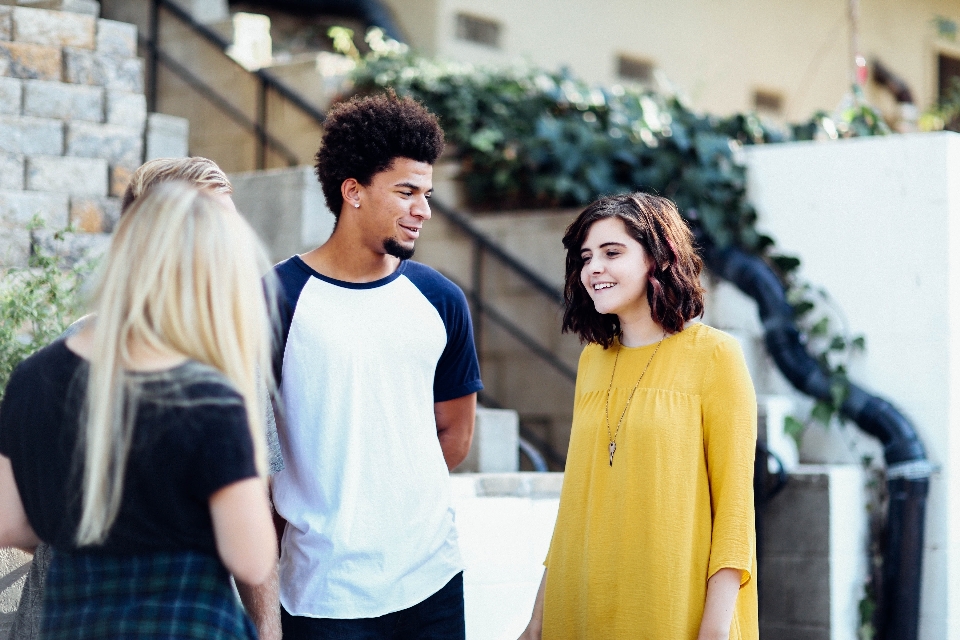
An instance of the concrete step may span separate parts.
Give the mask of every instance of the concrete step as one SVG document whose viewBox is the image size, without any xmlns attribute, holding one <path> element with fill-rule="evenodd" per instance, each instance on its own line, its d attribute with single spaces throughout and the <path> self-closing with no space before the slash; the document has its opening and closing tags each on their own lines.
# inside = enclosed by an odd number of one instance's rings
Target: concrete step
<svg viewBox="0 0 960 640">
<path fill-rule="evenodd" d="M 458 473 L 497 473 L 516 472 L 519 468 L 519 414 L 514 410 L 477 407 L 475 429 L 471 449 L 466 459 L 454 470 Z"/>
</svg>

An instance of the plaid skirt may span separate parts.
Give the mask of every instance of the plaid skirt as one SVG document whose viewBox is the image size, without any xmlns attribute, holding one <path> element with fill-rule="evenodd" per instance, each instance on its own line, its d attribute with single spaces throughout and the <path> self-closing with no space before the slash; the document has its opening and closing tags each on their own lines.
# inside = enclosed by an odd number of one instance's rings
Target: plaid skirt
<svg viewBox="0 0 960 640">
<path fill-rule="evenodd" d="M 44 597 L 41 640 L 133 639 L 206 640 L 256 640 L 257 633 L 233 592 L 227 571 L 216 557 L 197 552 L 168 552 L 129 556 L 63 552 L 58 550 L 54 554 L 48 575 Z"/>
</svg>

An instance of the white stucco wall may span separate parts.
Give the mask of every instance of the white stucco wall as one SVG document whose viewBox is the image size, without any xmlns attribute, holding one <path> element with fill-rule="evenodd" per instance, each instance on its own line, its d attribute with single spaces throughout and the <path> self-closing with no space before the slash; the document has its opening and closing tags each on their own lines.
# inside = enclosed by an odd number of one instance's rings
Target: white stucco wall
<svg viewBox="0 0 960 640">
<path fill-rule="evenodd" d="M 760 214 L 760 227 L 775 237 L 781 250 L 803 258 L 802 274 L 813 283 L 824 286 L 842 308 L 854 333 L 863 333 L 867 340 L 867 352 L 855 362 L 852 374 L 857 381 L 893 402 L 913 421 L 933 462 L 941 467 L 931 480 L 925 545 L 920 638 L 924 640 L 960 639 L 960 430 L 960 134 L 943 133 L 851 140 L 828 144 L 795 143 L 753 148 L 748 153 L 750 195 Z"/>
</svg>

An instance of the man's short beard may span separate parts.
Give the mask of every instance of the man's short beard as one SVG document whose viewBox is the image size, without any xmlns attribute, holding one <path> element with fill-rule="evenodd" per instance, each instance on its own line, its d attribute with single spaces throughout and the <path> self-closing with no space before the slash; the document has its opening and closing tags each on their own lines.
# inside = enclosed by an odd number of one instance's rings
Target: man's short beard
<svg viewBox="0 0 960 640">
<path fill-rule="evenodd" d="M 383 247 L 386 253 L 402 260 L 408 260 L 414 255 L 415 247 L 405 248 L 394 238 L 388 238 L 383 241 Z"/>
</svg>

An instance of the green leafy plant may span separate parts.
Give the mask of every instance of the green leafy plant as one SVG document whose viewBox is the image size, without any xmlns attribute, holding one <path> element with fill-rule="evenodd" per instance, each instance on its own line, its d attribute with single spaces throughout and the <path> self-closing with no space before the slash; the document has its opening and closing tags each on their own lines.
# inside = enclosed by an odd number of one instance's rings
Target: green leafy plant
<svg viewBox="0 0 960 640">
<path fill-rule="evenodd" d="M 80 308 L 80 289 L 90 269 L 88 263 L 66 269 L 61 268 L 58 257 L 48 253 L 34 245 L 27 268 L 7 268 L 0 278 L 0 389 L 4 389 L 14 368 L 25 358 L 60 335 L 77 316 Z M 29 228 L 34 231 L 42 227 L 42 223 L 36 217 Z M 54 234 L 55 241 L 62 240 L 67 229 Z"/>
<path fill-rule="evenodd" d="M 873 640 L 877 634 L 874 620 L 879 598 L 879 587 L 882 582 L 882 573 L 884 553 L 885 531 L 889 499 L 885 474 L 882 468 L 877 467 L 868 455 L 861 460 L 866 476 L 867 510 L 869 534 L 867 553 L 868 566 L 863 595 L 858 606 L 860 622 L 857 632 L 858 640 Z"/>
<path fill-rule="evenodd" d="M 955 131 L 960 131 L 960 78 L 953 77 L 944 93 L 935 105 L 926 111 L 919 119 L 918 126 L 922 131 L 938 131 L 942 130 Z"/>
<path fill-rule="evenodd" d="M 781 129 L 750 113 L 721 118 L 695 112 L 679 97 L 637 87 L 594 88 L 565 70 L 554 72 L 523 65 L 506 68 L 489 68 L 423 57 L 386 39 L 374 29 L 366 37 L 370 52 L 360 57 L 352 76 L 352 94 L 369 94 L 392 88 L 398 95 L 414 97 L 438 115 L 451 148 L 447 151 L 460 163 L 467 201 L 476 210 L 581 206 L 602 195 L 640 190 L 651 191 L 673 199 L 692 226 L 718 247 L 734 245 L 763 258 L 778 272 L 787 288 L 805 337 L 833 381 L 831 398 L 815 404 L 814 419 L 826 423 L 837 414 L 847 390 L 846 365 L 850 352 L 863 348 L 863 338 L 852 338 L 821 317 L 809 323 L 823 296 L 798 276 L 799 259 L 777 252 L 773 238 L 757 228 L 757 213 L 747 200 L 743 147 L 795 139 L 832 138 L 884 134 L 890 131 L 878 113 L 853 92 L 850 106 L 834 117 L 819 112 L 809 122 Z"/>
</svg>

